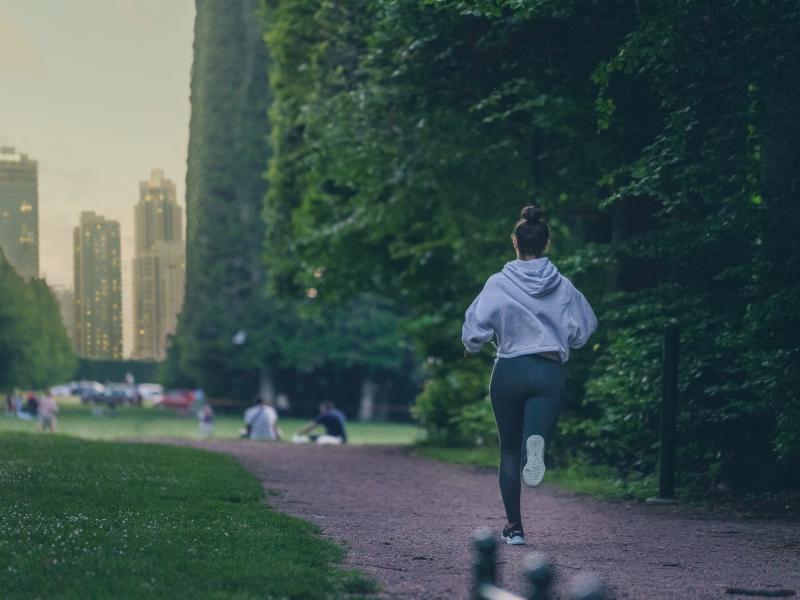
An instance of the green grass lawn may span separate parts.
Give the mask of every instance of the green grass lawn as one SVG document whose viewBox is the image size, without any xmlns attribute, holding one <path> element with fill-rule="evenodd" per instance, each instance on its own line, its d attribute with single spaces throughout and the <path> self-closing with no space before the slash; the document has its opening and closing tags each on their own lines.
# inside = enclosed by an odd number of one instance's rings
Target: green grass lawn
<svg viewBox="0 0 800 600">
<path fill-rule="evenodd" d="M 631 477 L 623 479 L 609 468 L 597 466 L 590 466 L 577 462 L 566 466 L 548 467 L 545 478 L 545 482 L 573 492 L 586 494 L 609 500 L 623 500 L 628 499 L 641 500 L 655 495 L 657 484 L 654 477 Z M 454 464 L 463 464 L 495 469 L 499 466 L 499 449 L 494 447 L 458 448 L 421 445 L 413 450 L 417 455 Z"/>
<path fill-rule="evenodd" d="M 106 410 L 103 416 L 93 415 L 89 406 L 62 405 L 59 412 L 58 432 L 89 439 L 103 439 L 110 440 L 123 438 L 166 437 L 199 438 L 197 419 L 181 416 L 170 410 L 147 407 L 125 407 L 118 409 L 114 415 Z M 349 442 L 357 444 L 410 444 L 417 440 L 420 430 L 414 424 L 392 423 L 370 423 L 348 422 Z M 241 415 L 216 415 L 213 438 L 222 439 L 235 439 L 243 424 Z M 0 416 L 0 431 L 32 432 L 41 429 L 37 422 Z M 308 421 L 296 419 L 281 419 L 279 425 L 287 439 Z"/>
<path fill-rule="evenodd" d="M 264 598 L 310 599 L 362 597 L 376 588 L 361 575 L 335 565 L 345 555 L 342 547 L 319 538 L 313 525 L 271 510 L 265 503 L 261 485 L 230 457 L 187 448 L 83 440 L 64 436 L 0 433 L 0 587 L 3 599 L 52 598 Z"/>
</svg>

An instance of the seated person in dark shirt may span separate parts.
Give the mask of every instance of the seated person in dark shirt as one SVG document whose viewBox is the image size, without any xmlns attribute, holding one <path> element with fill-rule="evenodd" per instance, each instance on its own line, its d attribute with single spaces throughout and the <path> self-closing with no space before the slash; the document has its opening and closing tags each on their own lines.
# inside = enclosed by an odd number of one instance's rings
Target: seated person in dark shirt
<svg viewBox="0 0 800 600">
<path fill-rule="evenodd" d="M 304 436 L 320 426 L 325 427 L 325 435 L 315 435 L 309 436 L 311 440 L 317 443 L 346 443 L 347 439 L 345 424 L 346 420 L 345 415 L 330 402 L 324 402 L 320 404 L 320 413 L 316 418 L 297 432 L 295 436 Z"/>
</svg>

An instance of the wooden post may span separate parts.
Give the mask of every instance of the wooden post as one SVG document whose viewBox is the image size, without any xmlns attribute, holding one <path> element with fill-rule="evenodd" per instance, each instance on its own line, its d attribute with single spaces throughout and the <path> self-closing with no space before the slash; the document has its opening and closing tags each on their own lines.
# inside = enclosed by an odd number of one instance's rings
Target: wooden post
<svg viewBox="0 0 800 600">
<path fill-rule="evenodd" d="M 675 474 L 675 449 L 677 410 L 678 381 L 679 339 L 679 329 L 677 323 L 671 322 L 665 326 L 664 333 L 663 362 L 663 375 L 660 458 L 658 497 L 665 500 L 674 500 Z"/>
<path fill-rule="evenodd" d="M 554 570 L 550 560 L 543 553 L 537 552 L 526 557 L 523 564 L 525 576 L 529 583 L 530 590 L 527 596 L 528 600 L 551 600 L 551 588 L 554 577 Z"/>
<path fill-rule="evenodd" d="M 472 597 L 476 600 L 481 600 L 482 596 L 480 592 L 480 587 L 485 584 L 495 584 L 497 575 L 496 570 L 496 541 L 494 532 L 488 528 L 479 528 L 473 535 L 476 554 L 473 570 L 473 588 Z"/>
</svg>

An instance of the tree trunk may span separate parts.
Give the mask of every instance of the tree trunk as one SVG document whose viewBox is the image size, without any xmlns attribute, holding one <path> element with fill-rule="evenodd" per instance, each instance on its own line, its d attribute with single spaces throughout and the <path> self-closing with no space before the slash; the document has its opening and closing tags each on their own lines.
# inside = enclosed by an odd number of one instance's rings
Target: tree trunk
<svg viewBox="0 0 800 600">
<path fill-rule="evenodd" d="M 259 370 L 259 397 L 269 399 L 274 405 L 275 399 L 275 393 L 273 381 L 270 373 L 264 369 Z"/>
<path fill-rule="evenodd" d="M 374 419 L 375 401 L 375 397 L 379 386 L 373 381 L 366 376 L 362 381 L 359 407 L 358 420 L 363 421 L 369 421 Z"/>
</svg>

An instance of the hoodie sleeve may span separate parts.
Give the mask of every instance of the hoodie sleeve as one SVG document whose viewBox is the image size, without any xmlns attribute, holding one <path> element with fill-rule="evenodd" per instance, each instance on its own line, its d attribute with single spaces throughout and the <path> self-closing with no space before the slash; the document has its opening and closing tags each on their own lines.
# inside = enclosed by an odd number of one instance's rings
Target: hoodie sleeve
<svg viewBox="0 0 800 600">
<path fill-rule="evenodd" d="M 467 310 L 465 314 L 465 321 L 462 328 L 462 341 L 467 351 L 474 353 L 478 352 L 483 344 L 491 340 L 495 333 L 495 326 L 494 319 L 496 312 L 491 300 L 490 284 L 488 282 Z"/>
<path fill-rule="evenodd" d="M 574 288 L 574 294 L 571 302 L 570 311 L 570 326 L 568 342 L 571 348 L 579 348 L 585 345 L 589 338 L 597 329 L 598 323 L 595 315 L 589 303 L 580 291 Z"/>
</svg>

